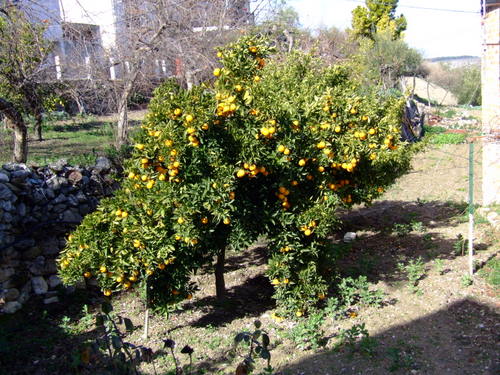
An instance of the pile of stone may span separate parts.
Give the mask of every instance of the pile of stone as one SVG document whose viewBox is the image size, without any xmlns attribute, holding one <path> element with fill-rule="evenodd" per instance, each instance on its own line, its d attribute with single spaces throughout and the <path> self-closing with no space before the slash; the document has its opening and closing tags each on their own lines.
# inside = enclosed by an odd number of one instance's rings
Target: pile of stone
<svg viewBox="0 0 500 375">
<path fill-rule="evenodd" d="M 69 166 L 64 159 L 47 166 L 30 168 L 23 164 L 8 163 L 0 167 L 0 312 L 12 313 L 20 309 L 25 302 L 33 295 L 39 296 L 46 304 L 57 302 L 62 286 L 57 274 L 56 259 L 66 242 L 67 233 L 82 221 L 85 215 L 95 210 L 100 199 L 112 195 L 119 185 L 116 179 L 117 171 L 110 160 L 101 156 L 93 167 L 85 168 Z"/>
</svg>

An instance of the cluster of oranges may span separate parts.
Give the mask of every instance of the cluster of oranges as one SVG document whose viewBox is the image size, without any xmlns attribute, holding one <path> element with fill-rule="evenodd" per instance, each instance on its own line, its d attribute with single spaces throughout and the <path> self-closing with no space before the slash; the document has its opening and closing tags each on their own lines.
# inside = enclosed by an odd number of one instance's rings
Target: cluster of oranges
<svg viewBox="0 0 500 375">
<path fill-rule="evenodd" d="M 242 178 L 246 176 L 251 177 L 255 177 L 260 173 L 265 176 L 266 176 L 270 173 L 269 172 L 264 166 L 260 166 L 260 167 L 254 164 L 244 163 L 242 167 L 244 167 L 237 170 L 236 175 L 238 178 Z"/>
<path fill-rule="evenodd" d="M 288 199 L 290 192 L 286 187 L 282 186 L 280 186 L 276 195 L 281 202 L 282 202 L 281 205 L 285 210 L 290 208 L 291 207 L 290 203 Z"/>
</svg>

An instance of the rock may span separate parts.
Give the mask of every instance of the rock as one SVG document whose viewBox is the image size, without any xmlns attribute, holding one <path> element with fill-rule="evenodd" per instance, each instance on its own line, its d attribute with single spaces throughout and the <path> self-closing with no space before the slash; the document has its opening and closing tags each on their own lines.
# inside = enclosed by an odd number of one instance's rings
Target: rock
<svg viewBox="0 0 500 375">
<path fill-rule="evenodd" d="M 79 211 L 80 215 L 84 216 L 92 211 L 90 206 L 86 204 L 83 204 L 79 206 Z"/>
<path fill-rule="evenodd" d="M 0 172 L 0 183 L 7 182 L 9 182 L 9 175 L 8 175 L 4 172 Z"/>
<path fill-rule="evenodd" d="M 19 290 L 15 288 L 12 288 L 7 290 L 4 296 L 5 301 L 12 301 L 17 300 L 20 294 Z"/>
<path fill-rule="evenodd" d="M 68 181 L 72 184 L 75 185 L 81 182 L 83 178 L 83 177 L 82 173 L 76 170 L 72 170 L 67 177 Z"/>
<path fill-rule="evenodd" d="M 8 188 L 6 184 L 0 184 L 0 199 L 6 200 L 10 201 L 12 196 L 15 194 Z"/>
<path fill-rule="evenodd" d="M 5 201 L 0 201 L 0 210 L 1 210 L 5 212 L 10 212 L 15 210 L 15 206 L 13 205 L 11 201 L 7 200 Z"/>
<path fill-rule="evenodd" d="M 47 260 L 46 260 L 42 273 L 43 275 L 47 275 L 56 274 L 57 272 L 57 264 L 55 259 L 49 259 Z"/>
<path fill-rule="evenodd" d="M 69 199 L 63 194 L 59 194 L 56 198 L 52 200 L 51 204 L 56 205 L 66 202 Z"/>
<path fill-rule="evenodd" d="M 108 158 L 104 157 L 98 157 L 96 161 L 95 168 L 104 171 L 106 171 L 112 168 L 112 164 L 110 160 Z"/>
<path fill-rule="evenodd" d="M 355 240 L 357 236 L 355 232 L 348 232 L 344 234 L 343 240 L 345 243 L 349 243 Z"/>
<path fill-rule="evenodd" d="M 55 190 L 59 190 L 62 186 L 67 184 L 68 182 L 68 180 L 66 178 L 58 176 L 54 176 L 52 177 L 46 181 L 47 186 L 51 189 Z"/>
<path fill-rule="evenodd" d="M 54 297 L 50 297 L 43 300 L 43 303 L 46 304 L 56 303 L 60 301 L 59 300 L 57 296 L 52 296 Z"/>
<path fill-rule="evenodd" d="M 0 282 L 4 282 L 10 278 L 15 272 L 13 268 L 9 267 L 7 268 L 0 268 Z"/>
<path fill-rule="evenodd" d="M 29 177 L 31 173 L 30 170 L 18 170 L 11 173 L 11 181 L 17 183 L 24 182 L 25 179 Z"/>
<path fill-rule="evenodd" d="M 17 215 L 22 217 L 26 216 L 27 210 L 27 209 L 26 205 L 22 202 L 18 204 L 17 207 L 16 211 Z"/>
<path fill-rule="evenodd" d="M 29 299 L 32 289 L 31 282 L 28 282 L 22 287 L 18 301 L 23 304 Z"/>
<path fill-rule="evenodd" d="M 56 275 L 51 275 L 48 280 L 48 284 L 51 289 L 53 289 L 62 284 L 62 282 L 60 278 Z"/>
<path fill-rule="evenodd" d="M 43 272 L 45 264 L 45 257 L 43 256 L 38 256 L 28 268 L 29 272 L 30 272 L 34 275 L 35 275 L 39 276 L 43 274 Z"/>
<path fill-rule="evenodd" d="M 56 172 L 60 172 L 63 171 L 64 167 L 68 164 L 66 159 L 61 159 L 57 161 L 48 165 L 48 167 L 52 170 Z"/>
<path fill-rule="evenodd" d="M 22 259 L 27 260 L 31 260 L 38 256 L 42 253 L 41 249 L 37 246 L 34 246 L 24 251 L 21 256 L 22 256 Z"/>
<path fill-rule="evenodd" d="M 48 237 L 44 242 L 40 244 L 42 251 L 44 255 L 53 255 L 58 254 L 60 250 L 59 246 L 59 242 L 56 238 L 52 237 Z"/>
<path fill-rule="evenodd" d="M 51 188 L 46 188 L 48 189 L 44 189 L 44 194 L 47 200 L 48 198 L 49 200 L 54 198 L 55 197 L 55 193 L 53 189 Z"/>
<path fill-rule="evenodd" d="M 39 295 L 47 293 L 48 289 L 48 287 L 47 283 L 43 277 L 39 276 L 36 276 L 32 278 L 32 284 L 33 292 L 37 295 Z"/>
<path fill-rule="evenodd" d="M 14 246 L 19 249 L 25 249 L 33 247 L 36 243 L 34 239 L 32 238 L 24 238 L 17 242 Z"/>
<path fill-rule="evenodd" d="M 63 213 L 62 217 L 62 221 L 70 223 L 80 223 L 83 219 L 84 218 L 80 215 L 79 211 L 74 208 L 67 210 Z"/>
<path fill-rule="evenodd" d="M 2 166 L 3 169 L 9 172 L 13 172 L 17 170 L 25 170 L 29 168 L 25 165 L 27 164 L 20 163 L 16 163 L 10 162 L 12 163 L 7 163 Z"/>
<path fill-rule="evenodd" d="M 22 304 L 17 301 L 10 301 L 12 302 L 7 302 L 4 306 L 2 310 L 3 313 L 8 314 L 12 314 L 16 312 L 22 308 Z"/>
</svg>

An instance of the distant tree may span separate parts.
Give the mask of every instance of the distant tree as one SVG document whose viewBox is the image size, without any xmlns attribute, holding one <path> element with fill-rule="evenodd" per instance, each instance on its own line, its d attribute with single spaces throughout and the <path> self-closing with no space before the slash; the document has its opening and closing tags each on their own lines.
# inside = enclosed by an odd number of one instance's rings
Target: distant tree
<svg viewBox="0 0 500 375">
<path fill-rule="evenodd" d="M 28 114 L 35 117 L 35 130 L 38 140 L 42 140 L 41 128 L 44 99 L 47 94 L 43 81 L 46 73 L 49 68 L 45 62 L 51 50 L 51 43 L 44 38 L 46 24 L 36 24 L 29 22 L 28 17 L 20 10 L 14 6 L 8 5 L 1 9 L 0 18 L 0 96 L 4 99 L 4 105 L 0 109 L 10 118 L 15 130 L 22 131 L 15 126 L 22 127 L 19 117 L 14 121 L 12 116 L 13 110 L 22 114 Z M 27 146 L 15 143 L 15 149 L 19 152 L 14 155 L 15 161 L 26 161 L 27 153 Z M 16 137 L 14 142 L 27 142 L 26 137 Z"/>
<path fill-rule="evenodd" d="M 359 53 L 354 59 L 357 65 L 358 71 L 361 75 L 363 81 L 380 84 L 385 88 L 397 88 L 401 77 L 410 75 L 411 76 L 419 75 L 422 58 L 421 54 L 414 49 L 409 47 L 403 40 L 393 40 L 391 32 L 385 31 L 373 35 L 373 41 L 366 39 L 361 42 Z"/>
<path fill-rule="evenodd" d="M 287 52 L 291 51 L 299 36 L 300 36 L 304 33 L 300 29 L 299 15 L 295 9 L 285 4 L 280 4 L 273 12 L 269 14 L 265 20 L 255 27 L 254 31 L 257 33 L 264 33 L 269 39 L 273 41 L 278 50 Z"/>
<path fill-rule="evenodd" d="M 375 35 L 379 32 L 389 32 L 393 40 L 399 39 L 404 31 L 406 30 L 407 24 L 406 18 L 402 15 L 396 17 L 396 9 L 398 4 L 398 0 L 365 0 L 366 6 L 359 6 L 354 9 L 352 13 L 352 28 L 351 33 L 355 39 L 364 38 L 374 39 Z"/>
</svg>

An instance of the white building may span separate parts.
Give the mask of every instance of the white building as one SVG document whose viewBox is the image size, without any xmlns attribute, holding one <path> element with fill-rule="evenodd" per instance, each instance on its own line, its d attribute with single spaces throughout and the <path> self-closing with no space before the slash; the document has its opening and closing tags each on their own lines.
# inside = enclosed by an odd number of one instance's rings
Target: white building
<svg viewBox="0 0 500 375">
<path fill-rule="evenodd" d="M 92 74 L 92 66 L 103 65 L 91 63 L 97 59 L 102 63 L 104 58 L 109 66 L 109 78 L 114 79 L 119 77 L 121 69 L 127 69 L 126 63 L 124 67 L 115 65 L 113 57 L 124 47 L 124 39 L 120 40 L 120 36 L 127 35 L 128 20 L 127 15 L 128 4 L 140 5 L 140 0 L 5 0 L 29 9 L 29 13 L 38 21 L 42 21 L 49 24 L 47 34 L 48 38 L 56 43 L 53 56 L 54 64 L 54 73 L 58 79 L 82 79 L 89 78 Z M 196 3 L 200 8 L 213 6 L 218 1 L 222 1 L 232 18 L 244 23 L 253 21 L 250 11 L 250 0 L 203 0 Z M 171 75 L 165 60 L 156 60 L 152 71 L 161 76 Z M 197 27 L 207 27 L 207 24 L 200 23 Z"/>
</svg>

